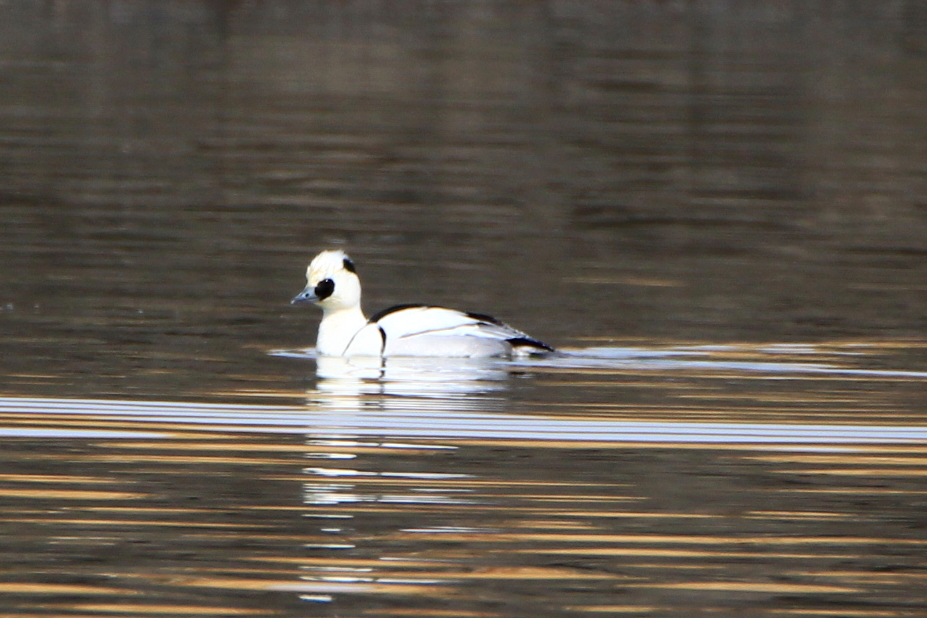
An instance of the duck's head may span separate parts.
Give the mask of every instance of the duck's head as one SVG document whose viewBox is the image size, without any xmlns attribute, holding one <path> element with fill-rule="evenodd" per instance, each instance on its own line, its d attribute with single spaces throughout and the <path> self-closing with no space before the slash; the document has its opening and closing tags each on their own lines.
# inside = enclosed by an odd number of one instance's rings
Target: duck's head
<svg viewBox="0 0 927 618">
<path fill-rule="evenodd" d="M 325 311 L 334 311 L 359 307 L 361 297 L 361 287 L 353 262 L 342 250 L 328 250 L 320 253 L 312 260 L 307 269 L 307 287 L 290 302 L 294 303 L 316 303 Z"/>
</svg>

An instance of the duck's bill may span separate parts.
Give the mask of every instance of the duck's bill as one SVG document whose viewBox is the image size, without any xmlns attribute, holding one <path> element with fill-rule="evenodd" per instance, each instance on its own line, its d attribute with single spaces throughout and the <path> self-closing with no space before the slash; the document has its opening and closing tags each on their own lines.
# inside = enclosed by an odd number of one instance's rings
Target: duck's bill
<svg viewBox="0 0 927 618">
<path fill-rule="evenodd" d="M 301 292 L 291 300 L 291 304 L 298 304 L 313 303 L 318 302 L 319 298 L 315 293 L 314 288 L 307 287 Z"/>
</svg>

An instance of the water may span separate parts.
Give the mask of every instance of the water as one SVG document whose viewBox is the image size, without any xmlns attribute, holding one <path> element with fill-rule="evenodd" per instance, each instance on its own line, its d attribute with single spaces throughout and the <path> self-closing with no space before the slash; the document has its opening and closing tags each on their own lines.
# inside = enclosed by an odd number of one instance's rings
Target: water
<svg viewBox="0 0 927 618">
<path fill-rule="evenodd" d="M 6 606 L 13 610 L 131 615 L 168 614 L 478 615 L 679 614 L 694 606 L 703 611 L 766 614 L 836 611 L 843 615 L 913 615 L 922 611 L 927 425 L 920 410 L 925 372 L 892 370 L 918 349 L 846 344 L 837 346 L 694 346 L 585 350 L 535 362 L 459 361 L 314 359 L 310 352 L 279 350 L 269 356 L 307 373 L 307 387 L 250 394 L 256 403 L 208 403 L 177 400 L 10 397 L 0 398 L 0 432 L 5 444 L 0 489 L 5 505 Z"/>
<path fill-rule="evenodd" d="M 925 558 L 927 220 L 924 215 L 926 15 L 912 3 L 863 7 L 706 3 L 265 4 L 135 2 L 5 3 L 0 40 L 0 613 L 22 616 L 574 616 L 579 615 L 910 616 L 927 614 Z M 526 361 L 320 360 L 310 351 L 319 314 L 289 304 L 314 253 L 330 246 L 347 248 L 359 267 L 368 313 L 398 302 L 429 302 L 491 313 L 562 349 L 555 357 Z"/>
</svg>

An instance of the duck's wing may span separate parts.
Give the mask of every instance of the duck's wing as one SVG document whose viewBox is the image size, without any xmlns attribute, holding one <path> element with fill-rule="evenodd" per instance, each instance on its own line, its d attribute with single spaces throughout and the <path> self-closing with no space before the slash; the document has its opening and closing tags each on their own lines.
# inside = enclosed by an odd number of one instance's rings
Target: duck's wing
<svg viewBox="0 0 927 618">
<path fill-rule="evenodd" d="M 479 349 L 475 355 L 482 355 L 491 349 L 493 354 L 505 354 L 515 350 L 540 352 L 553 351 L 553 348 L 490 316 L 483 314 L 463 312 L 447 308 L 421 305 L 399 305 L 380 312 L 370 318 L 369 324 L 376 324 L 384 333 L 386 349 L 396 344 L 410 345 L 413 339 L 425 344 L 426 340 L 447 349 L 452 339 L 466 337 L 461 346 Z"/>
<path fill-rule="evenodd" d="M 467 313 L 447 308 L 423 305 L 400 305 L 383 311 L 370 318 L 369 322 L 378 324 L 386 333 L 388 338 L 397 339 L 428 335 L 470 335 L 502 340 L 514 337 L 524 336 L 524 334 L 489 316 L 478 314 Z"/>
</svg>

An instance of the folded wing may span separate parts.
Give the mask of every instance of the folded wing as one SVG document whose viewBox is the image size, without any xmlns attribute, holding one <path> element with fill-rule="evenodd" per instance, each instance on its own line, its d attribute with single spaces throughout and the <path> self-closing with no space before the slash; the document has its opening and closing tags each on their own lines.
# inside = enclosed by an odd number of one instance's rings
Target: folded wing
<svg viewBox="0 0 927 618">
<path fill-rule="evenodd" d="M 402 305 L 382 311 L 370 318 L 368 329 L 375 324 L 383 333 L 383 354 L 387 356 L 394 355 L 430 355 L 429 350 L 434 350 L 434 355 L 447 356 L 489 356 L 516 353 L 538 353 L 553 351 L 551 347 L 488 315 L 464 312 L 440 307 L 420 305 Z"/>
</svg>

